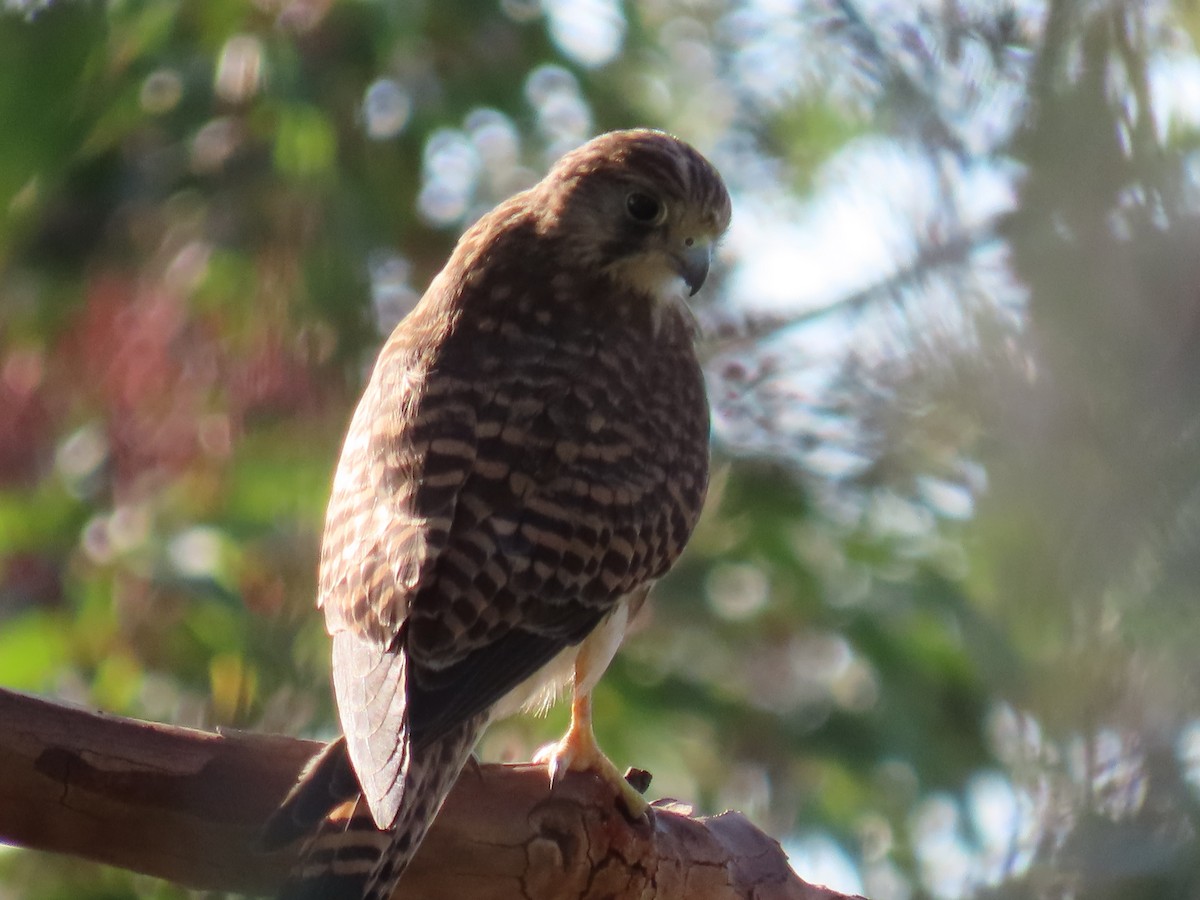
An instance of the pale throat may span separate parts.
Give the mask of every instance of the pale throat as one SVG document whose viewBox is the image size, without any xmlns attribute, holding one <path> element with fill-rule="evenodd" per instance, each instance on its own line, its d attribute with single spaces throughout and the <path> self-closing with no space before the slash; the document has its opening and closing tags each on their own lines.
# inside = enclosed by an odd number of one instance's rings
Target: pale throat
<svg viewBox="0 0 1200 900">
<path fill-rule="evenodd" d="M 677 272 L 665 253 L 649 252 L 623 258 L 607 266 L 605 270 L 614 280 L 640 294 L 650 298 L 656 322 L 664 310 L 674 306 L 685 306 L 689 291 L 686 282 Z"/>
</svg>

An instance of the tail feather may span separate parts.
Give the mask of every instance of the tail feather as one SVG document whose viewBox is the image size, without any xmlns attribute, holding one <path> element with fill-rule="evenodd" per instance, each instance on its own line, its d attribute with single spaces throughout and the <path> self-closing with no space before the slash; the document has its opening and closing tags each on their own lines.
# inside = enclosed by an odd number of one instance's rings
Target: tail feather
<svg viewBox="0 0 1200 900">
<path fill-rule="evenodd" d="M 404 795 L 398 818 L 391 832 L 389 846 L 379 859 L 366 884 L 363 900 L 389 900 L 405 870 L 419 848 L 428 830 L 459 775 L 487 721 L 488 713 L 484 711 L 468 719 L 430 743 L 413 748 L 405 774 Z"/>
<path fill-rule="evenodd" d="M 309 838 L 335 807 L 358 796 L 359 785 L 351 766 L 344 737 L 340 737 L 330 743 L 310 760 L 292 789 L 266 823 L 260 838 L 262 849 L 269 851 L 276 850 L 303 838 Z"/>
<path fill-rule="evenodd" d="M 310 838 L 278 897 L 285 900 L 389 900 L 464 765 L 487 718 L 486 711 L 471 718 L 426 745 L 410 748 L 399 812 L 392 830 L 378 831 L 365 802 L 361 801 L 342 741 L 334 742 L 315 759 L 269 823 L 263 844 L 283 845 L 303 835 Z M 354 784 L 353 801 L 339 803 L 336 799 L 346 788 L 346 773 Z"/>
<path fill-rule="evenodd" d="M 365 894 L 369 877 L 391 843 L 391 834 L 377 829 L 365 804 L 356 800 L 339 805 L 320 825 L 306 847 L 300 860 L 289 875 L 277 896 L 279 900 L 361 900 Z"/>
</svg>

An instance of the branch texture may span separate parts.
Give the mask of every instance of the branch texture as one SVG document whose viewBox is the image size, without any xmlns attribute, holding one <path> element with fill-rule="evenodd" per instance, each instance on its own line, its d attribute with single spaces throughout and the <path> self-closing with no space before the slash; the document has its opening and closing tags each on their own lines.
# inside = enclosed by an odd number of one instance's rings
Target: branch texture
<svg viewBox="0 0 1200 900">
<path fill-rule="evenodd" d="M 299 847 L 268 855 L 256 851 L 258 831 L 320 744 L 285 737 L 237 732 L 212 733 L 100 714 L 0 689 L 0 841 L 82 857 L 199 888 L 267 895 L 280 883 Z M 573 774 L 551 793 L 543 766 L 468 765 L 402 882 L 397 896 L 427 900 L 589 900 L 593 898 L 755 898 L 759 900 L 836 900 L 845 896 L 804 882 L 793 874 L 779 845 L 737 813 L 698 818 L 680 804 L 659 800 L 649 823 L 629 824 L 599 779 Z"/>
</svg>

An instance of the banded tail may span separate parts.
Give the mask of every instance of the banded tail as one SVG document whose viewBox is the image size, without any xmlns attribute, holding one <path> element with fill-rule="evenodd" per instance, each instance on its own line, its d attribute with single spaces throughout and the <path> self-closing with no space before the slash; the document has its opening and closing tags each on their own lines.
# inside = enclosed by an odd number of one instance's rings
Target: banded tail
<svg viewBox="0 0 1200 900">
<path fill-rule="evenodd" d="M 300 780 L 265 826 L 261 844 L 269 851 L 307 837 L 301 857 L 278 894 L 279 900 L 389 900 L 463 767 L 486 720 L 486 713 L 473 717 L 427 745 L 414 748 L 404 775 L 403 796 L 396 822 L 390 831 L 378 831 L 361 796 L 342 737 L 319 753 L 301 775 Z"/>
</svg>

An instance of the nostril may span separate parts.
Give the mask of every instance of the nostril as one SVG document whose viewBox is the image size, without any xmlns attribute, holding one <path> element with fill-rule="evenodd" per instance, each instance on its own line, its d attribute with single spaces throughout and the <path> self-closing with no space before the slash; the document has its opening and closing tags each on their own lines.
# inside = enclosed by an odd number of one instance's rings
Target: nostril
<svg viewBox="0 0 1200 900">
<path fill-rule="evenodd" d="M 693 246 L 694 242 L 694 238 L 689 237 L 685 239 L 685 246 L 689 247 Z"/>
</svg>

